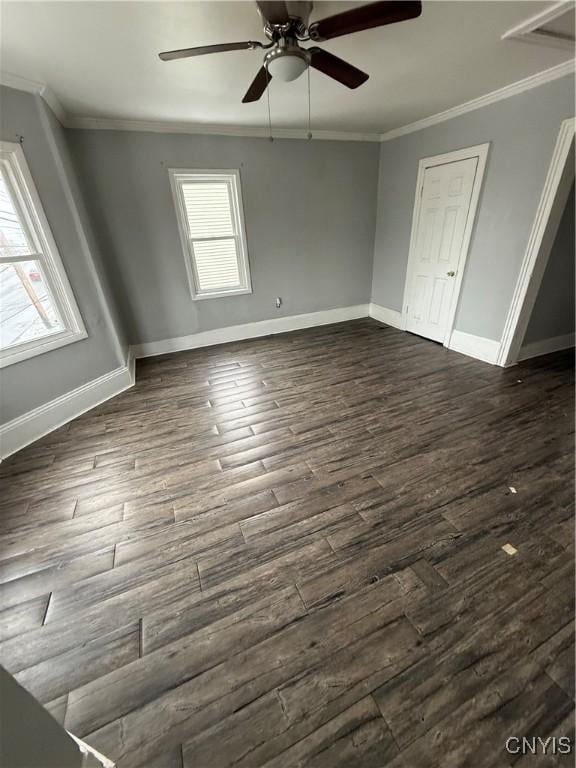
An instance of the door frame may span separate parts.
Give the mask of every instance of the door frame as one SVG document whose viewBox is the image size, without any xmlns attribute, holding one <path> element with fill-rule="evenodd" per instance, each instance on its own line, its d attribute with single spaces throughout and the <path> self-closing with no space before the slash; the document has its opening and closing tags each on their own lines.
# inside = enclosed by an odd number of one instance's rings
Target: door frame
<svg viewBox="0 0 576 768">
<path fill-rule="evenodd" d="M 497 364 L 503 366 L 511 366 L 517 363 L 528 324 L 549 258 L 554 238 L 574 176 L 569 157 L 575 140 L 576 126 L 576 118 L 572 117 L 563 121 L 560 128 L 534 220 L 502 334 Z"/>
<path fill-rule="evenodd" d="M 477 208 L 485 172 L 490 144 L 486 143 L 473 146 L 438 155 L 423 158 L 419 161 L 413 210 L 408 261 L 403 295 L 401 329 L 406 331 L 408 316 L 408 305 L 409 293 L 416 264 L 416 255 L 417 235 L 420 216 L 424 176 L 427 169 L 437 166 L 474 158 L 478 158 L 472 189 L 469 207 L 456 274 L 453 292 L 449 307 L 446 333 L 443 342 L 444 347 L 449 347 L 450 343 L 472 234 L 476 218 Z"/>
</svg>

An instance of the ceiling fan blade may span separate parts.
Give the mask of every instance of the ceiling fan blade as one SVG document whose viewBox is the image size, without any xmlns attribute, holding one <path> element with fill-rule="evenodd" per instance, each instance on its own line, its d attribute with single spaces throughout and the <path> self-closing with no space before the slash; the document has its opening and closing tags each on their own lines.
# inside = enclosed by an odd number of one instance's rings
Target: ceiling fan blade
<svg viewBox="0 0 576 768">
<path fill-rule="evenodd" d="M 244 42 L 239 42 L 218 44 L 163 52 L 159 54 L 159 58 L 164 61 L 179 59 L 207 54 L 231 51 L 253 49 L 259 47 L 263 47 L 261 43 L 253 41 L 246 41 Z"/>
<path fill-rule="evenodd" d="M 248 103 L 258 101 L 265 91 L 271 79 L 271 76 L 263 65 L 263 67 L 261 67 L 242 100 L 242 103 Z"/>
<path fill-rule="evenodd" d="M 282 0 L 257 0 L 256 4 L 264 20 L 272 24 L 278 24 L 280 25 L 287 24 L 290 20 L 286 3 Z"/>
<path fill-rule="evenodd" d="M 310 66 L 332 78 L 349 88 L 354 89 L 365 83 L 370 76 L 357 68 L 334 55 L 317 47 L 314 47 L 307 50 L 311 54 L 310 61 Z"/>
<path fill-rule="evenodd" d="M 376 2 L 343 12 L 312 23 L 309 28 L 309 35 L 311 40 L 318 41 L 326 40 L 376 27 L 382 26 L 418 17 L 421 13 L 422 6 L 420 1 L 412 0 L 390 0 L 382 2 Z"/>
</svg>

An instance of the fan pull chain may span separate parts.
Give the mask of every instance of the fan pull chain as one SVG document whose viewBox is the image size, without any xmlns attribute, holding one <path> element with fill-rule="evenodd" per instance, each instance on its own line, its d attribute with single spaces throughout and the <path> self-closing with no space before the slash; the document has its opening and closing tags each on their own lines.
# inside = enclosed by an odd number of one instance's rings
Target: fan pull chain
<svg viewBox="0 0 576 768">
<path fill-rule="evenodd" d="M 308 97 L 308 126 L 307 139 L 310 140 L 312 139 L 311 124 L 311 89 L 310 82 L 311 84 L 310 75 L 310 68 L 308 65 L 307 70 Z"/>
<path fill-rule="evenodd" d="M 266 90 L 267 98 L 268 117 L 269 137 L 269 141 L 273 143 L 272 124 L 271 119 L 270 96 L 270 76 L 267 67 L 265 67 L 267 82 Z"/>
</svg>

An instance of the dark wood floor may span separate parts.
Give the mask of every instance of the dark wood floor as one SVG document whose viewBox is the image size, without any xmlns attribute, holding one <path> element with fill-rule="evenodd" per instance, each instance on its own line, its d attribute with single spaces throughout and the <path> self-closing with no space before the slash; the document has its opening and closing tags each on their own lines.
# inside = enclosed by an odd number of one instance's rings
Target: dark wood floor
<svg viewBox="0 0 576 768">
<path fill-rule="evenodd" d="M 574 680 L 573 661 L 573 355 L 561 353 L 502 370 L 449 351 L 435 344 L 367 320 L 140 361 L 135 388 L 78 419 L 1 464 L 1 661 L 66 727 L 126 768 L 280 768 L 433 768 L 573 765 L 573 757 L 517 758 L 504 752 L 507 737 L 573 735 Z M 511 556 L 501 548 L 508 543 L 518 551 Z"/>
</svg>

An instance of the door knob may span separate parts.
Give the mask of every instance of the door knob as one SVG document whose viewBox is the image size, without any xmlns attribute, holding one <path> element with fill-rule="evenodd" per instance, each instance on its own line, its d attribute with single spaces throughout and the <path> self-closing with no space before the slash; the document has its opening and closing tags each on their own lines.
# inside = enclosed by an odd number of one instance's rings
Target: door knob
<svg viewBox="0 0 576 768">
<path fill-rule="evenodd" d="M 448 271 L 447 274 L 447 276 L 451 277 L 455 276 L 456 272 L 454 271 Z"/>
</svg>

